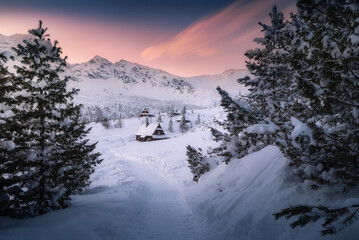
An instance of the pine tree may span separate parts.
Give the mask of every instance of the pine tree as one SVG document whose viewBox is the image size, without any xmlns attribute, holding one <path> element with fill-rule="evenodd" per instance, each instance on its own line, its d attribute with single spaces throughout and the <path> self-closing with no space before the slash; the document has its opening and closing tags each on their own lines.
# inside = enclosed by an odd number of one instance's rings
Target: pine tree
<svg viewBox="0 0 359 240">
<path fill-rule="evenodd" d="M 275 4 L 270 15 L 271 25 L 267 25 L 260 22 L 264 34 L 264 38 L 257 38 L 253 40 L 264 47 L 247 51 L 245 55 L 252 61 L 246 61 L 248 69 L 255 78 L 246 77 L 238 80 L 243 84 L 249 88 L 250 93 L 245 101 L 256 111 L 257 118 L 262 119 L 258 123 L 268 127 L 274 127 L 277 131 L 268 131 L 262 134 L 242 132 L 240 138 L 244 146 L 239 149 L 242 151 L 251 148 L 250 152 L 259 150 L 267 145 L 275 144 L 285 149 L 291 141 L 290 137 L 293 126 L 291 121 L 295 111 L 301 111 L 304 107 L 300 100 L 293 77 L 294 73 L 290 64 L 292 56 L 292 47 L 291 43 L 294 36 L 292 28 L 289 22 L 284 21 L 283 13 L 277 11 Z"/>
<path fill-rule="evenodd" d="M 260 22 L 259 25 L 263 28 L 264 38 L 257 38 L 253 40 L 263 47 L 249 50 L 244 54 L 251 60 L 246 62 L 248 69 L 254 78 L 246 77 L 238 80 L 239 83 L 243 84 L 249 88 L 250 94 L 239 99 L 233 99 L 228 94 L 220 88 L 216 88 L 221 96 L 221 105 L 227 113 L 227 118 L 223 124 L 225 128 L 230 134 L 232 140 L 222 142 L 221 147 L 214 150 L 222 152 L 225 148 L 227 157 L 223 160 L 228 163 L 232 157 L 240 158 L 252 152 L 257 151 L 270 144 L 277 144 L 282 146 L 286 146 L 289 133 L 294 128 L 290 125 L 291 113 L 290 109 L 297 105 L 297 100 L 295 90 L 295 86 L 292 80 L 293 73 L 290 67 L 291 41 L 293 38 L 293 33 L 288 23 L 284 22 L 284 18 L 282 13 L 278 11 L 274 5 L 270 14 L 271 25 L 267 25 Z M 254 131 L 259 125 L 265 132 Z"/>
<path fill-rule="evenodd" d="M 173 132 L 174 131 L 173 126 L 173 121 L 171 116 L 170 119 L 168 126 L 168 130 L 169 132 Z"/>
<path fill-rule="evenodd" d="M 19 88 L 13 93 L 17 102 L 17 106 L 13 108 L 15 115 L 12 120 L 20 124 L 13 131 L 14 141 L 16 148 L 16 152 L 10 156 L 13 171 L 7 173 L 13 184 L 6 183 L 7 194 L 11 196 L 6 214 L 18 217 L 28 215 L 32 216 L 42 214 L 55 209 L 59 209 L 67 207 L 70 201 L 69 195 L 80 191 L 89 184 L 89 176 L 94 170 L 94 166 L 100 162 L 99 153 L 92 153 L 96 144 L 89 144 L 85 138 L 89 131 L 80 120 L 80 107 L 73 104 L 71 100 L 78 90 L 74 89 L 67 91 L 66 86 L 69 80 L 68 76 L 61 76 L 66 66 L 66 58 L 61 58 L 61 51 L 56 40 L 53 44 L 46 33 L 47 29 L 42 27 L 41 20 L 38 28 L 28 31 L 34 38 L 25 41 L 13 49 L 23 65 L 15 66 L 17 74 L 12 83 Z"/>
<path fill-rule="evenodd" d="M 162 121 L 161 114 L 159 113 L 157 118 L 156 121 L 157 123 L 161 123 Z"/>
<path fill-rule="evenodd" d="M 199 125 L 201 122 L 200 116 L 198 113 L 197 119 L 195 123 L 197 125 Z"/>
<path fill-rule="evenodd" d="M 179 128 L 182 134 L 188 131 L 188 127 L 186 118 L 184 114 L 183 114 L 180 121 L 179 126 Z"/>
<path fill-rule="evenodd" d="M 213 128 L 211 128 L 211 132 L 213 140 L 217 142 L 221 141 L 221 145 L 213 149 L 211 147 L 208 151 L 209 155 L 212 157 L 220 158 L 223 163 L 224 161 L 227 165 L 229 163 L 233 156 L 234 155 L 233 150 L 231 147 L 233 139 L 225 133 L 223 133 Z"/>
<path fill-rule="evenodd" d="M 186 107 L 184 106 L 181 111 L 181 115 L 187 114 L 186 113 Z"/>
<path fill-rule="evenodd" d="M 201 152 L 201 149 L 198 151 L 194 148 L 189 145 L 185 148 L 187 148 L 187 152 L 186 154 L 188 158 L 189 167 L 194 175 L 193 179 L 195 182 L 199 182 L 198 181 L 201 176 L 202 175 L 210 170 L 210 166 L 209 163 L 206 162 Z"/>
<path fill-rule="evenodd" d="M 10 156 L 14 153 L 15 145 L 13 141 L 13 133 L 12 128 L 17 125 L 12 119 L 14 115 L 13 111 L 11 109 L 12 106 L 16 104 L 9 94 L 9 92 L 13 92 L 15 88 L 12 83 L 13 74 L 9 73 L 8 69 L 4 65 L 8 60 L 4 53 L 0 53 L 0 187 L 0 215 L 6 214 L 6 211 L 8 207 L 9 200 L 10 200 L 7 187 L 13 182 L 11 178 L 4 179 L 3 175 L 9 172 L 16 171 L 13 167 Z"/>
<path fill-rule="evenodd" d="M 290 25 L 284 21 L 283 13 L 277 11 L 275 4 L 272 11 L 269 15 L 271 20 L 271 25 L 267 25 L 260 22 L 259 23 L 264 33 L 264 38 L 257 38 L 253 40 L 263 47 L 252 50 L 248 50 L 245 54 L 251 61 L 246 61 L 247 68 L 254 78 L 245 77 L 238 81 L 249 88 L 250 93 L 248 97 L 248 102 L 252 108 L 258 108 L 268 122 L 274 122 L 278 123 L 290 121 L 290 109 L 292 109 L 293 99 L 289 99 L 293 84 L 292 78 L 293 74 L 290 65 L 290 56 L 292 51 L 291 42 L 293 38 L 293 33 L 289 28 Z"/>
<path fill-rule="evenodd" d="M 344 191 L 349 185 L 356 185 L 359 179 L 359 149 L 358 145 L 359 139 L 359 91 L 358 87 L 359 81 L 359 41 L 355 40 L 359 35 L 357 31 L 359 24 L 357 20 L 359 13 L 353 7 L 356 1 L 334 1 L 328 2 L 324 0 L 315 2 L 302 0 L 297 2 L 298 14 L 295 18 L 297 24 L 296 33 L 297 38 L 295 44 L 298 50 L 295 54 L 293 66 L 296 72 L 296 79 L 299 91 L 304 95 L 309 111 L 297 115 L 311 128 L 312 134 L 306 137 L 312 140 L 300 145 L 301 157 L 295 159 L 295 150 L 292 155 L 298 170 L 298 174 L 305 178 L 309 178 L 320 184 L 324 183 L 337 185 L 339 191 Z M 307 176 L 303 169 L 319 166 L 316 172 Z"/>
<path fill-rule="evenodd" d="M 297 111 L 296 116 L 308 130 L 301 135 L 294 139 L 293 144 L 287 146 L 287 154 L 291 159 L 296 174 L 304 179 L 312 182 L 312 188 L 316 189 L 323 184 L 328 184 L 339 193 L 353 186 L 358 185 L 359 173 L 359 118 L 358 114 L 359 102 L 359 40 L 359 29 L 357 1 L 351 0 L 317 1 L 299 0 L 297 4 L 298 14 L 293 16 L 293 24 L 295 28 L 294 50 L 292 64 L 295 74 L 295 79 L 298 90 L 303 96 L 302 100 L 308 107 L 303 111 Z M 324 219 L 322 234 L 334 234 L 342 230 L 358 218 L 359 210 L 359 204 L 340 207 L 312 206 L 300 205 L 287 208 L 275 214 L 275 218 L 299 216 L 297 220 L 291 224 L 292 227 L 303 226 L 309 223 Z"/>
<path fill-rule="evenodd" d="M 172 105 L 171 108 L 169 112 L 169 116 L 171 119 L 174 115 L 174 110 Z"/>
<path fill-rule="evenodd" d="M 302 227 L 312 222 L 316 222 L 320 219 L 326 219 L 322 225 L 324 229 L 320 231 L 322 235 L 332 235 L 337 233 L 345 229 L 349 225 L 353 223 L 357 219 L 357 215 L 359 211 L 359 204 L 355 204 L 349 206 L 337 208 L 328 207 L 324 206 L 316 206 L 300 205 L 294 206 L 284 209 L 277 213 L 273 214 L 276 220 L 277 219 L 282 217 L 286 217 L 288 219 L 296 216 L 300 216 L 295 221 L 290 224 L 291 227 L 294 228 L 299 226 Z"/>
<path fill-rule="evenodd" d="M 221 139 L 222 142 L 220 146 L 210 151 L 211 156 L 218 154 L 217 156 L 221 157 L 223 162 L 229 163 L 233 157 L 240 158 L 248 154 L 250 149 L 252 151 L 256 150 L 250 147 L 257 145 L 255 141 L 258 138 L 251 138 L 247 137 L 248 135 L 243 131 L 247 128 L 255 124 L 263 123 L 262 115 L 254 110 L 250 106 L 240 99 L 232 99 L 227 92 L 223 90 L 219 87 L 216 88 L 221 96 L 221 105 L 224 109 L 227 114 L 227 116 L 224 122 L 220 124 L 229 132 L 229 136 Z M 215 132 L 220 133 L 218 130 L 213 130 L 212 134 Z M 226 134 L 221 133 L 224 137 Z M 260 149 L 264 146 L 260 145 Z"/>
</svg>

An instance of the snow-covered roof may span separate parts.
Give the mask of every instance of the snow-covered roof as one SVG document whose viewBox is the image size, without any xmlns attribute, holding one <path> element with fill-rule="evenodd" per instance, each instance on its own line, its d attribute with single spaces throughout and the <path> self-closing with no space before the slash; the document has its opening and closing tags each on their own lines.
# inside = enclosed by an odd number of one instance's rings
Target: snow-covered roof
<svg viewBox="0 0 359 240">
<path fill-rule="evenodd" d="M 136 135 L 140 135 L 142 137 L 148 136 L 152 136 L 153 134 L 156 130 L 160 130 L 161 129 L 162 131 L 162 128 L 160 128 L 160 124 L 156 123 L 150 123 L 146 128 L 146 124 L 143 124 L 140 128 L 136 134 Z M 160 129 L 157 129 L 158 128 Z"/>
</svg>

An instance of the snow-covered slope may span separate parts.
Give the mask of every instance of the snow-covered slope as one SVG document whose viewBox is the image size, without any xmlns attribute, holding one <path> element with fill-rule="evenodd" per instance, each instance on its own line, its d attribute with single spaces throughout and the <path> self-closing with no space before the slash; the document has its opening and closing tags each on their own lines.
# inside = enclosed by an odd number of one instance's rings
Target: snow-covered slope
<svg viewBox="0 0 359 240">
<path fill-rule="evenodd" d="M 141 102 L 145 102 L 151 99 L 163 101 L 168 105 L 174 102 L 178 104 L 190 104 L 200 106 L 207 106 L 219 101 L 219 96 L 215 88 L 220 86 L 232 94 L 245 93 L 246 89 L 235 81 L 241 77 L 248 75 L 248 71 L 232 69 L 217 75 L 196 76 L 187 78 L 174 75 L 162 70 L 152 68 L 123 60 L 113 63 L 104 58 L 96 55 L 94 58 L 84 63 L 74 64 L 70 64 L 65 74 L 71 76 L 73 80 L 69 84 L 70 88 L 75 87 L 81 90 L 79 96 L 74 100 L 85 105 L 100 105 L 104 106 L 118 102 L 122 103 L 130 101 L 134 96 Z M 25 39 L 30 39 L 29 35 L 16 34 L 11 36 L 0 35 L 0 51 L 11 51 L 11 47 L 15 46 Z"/>
<path fill-rule="evenodd" d="M 232 240 L 261 240 L 265 239 L 286 240 L 301 240 L 305 239 L 326 240 L 357 240 L 359 235 L 359 225 L 358 221 L 336 236 L 322 237 L 319 232 L 321 222 L 292 230 L 285 219 L 274 220 L 273 213 L 291 204 L 304 203 L 308 204 L 318 201 L 329 204 L 336 201 L 323 191 L 313 191 L 303 188 L 289 172 L 287 159 L 282 155 L 277 147 L 269 146 L 258 152 L 253 153 L 241 159 L 236 159 L 228 164 L 211 164 L 212 170 L 201 177 L 198 183 L 193 182 L 186 156 L 186 145 L 204 149 L 217 144 L 211 138 L 209 127 L 213 125 L 213 116 L 219 119 L 224 117 L 219 107 L 211 109 L 195 110 L 194 114 L 188 114 L 188 119 L 195 120 L 199 113 L 203 122 L 187 133 L 182 135 L 178 129 L 178 124 L 175 120 L 174 133 L 167 132 L 169 118 L 163 114 L 163 128 L 171 138 L 167 140 L 148 142 L 136 142 L 134 134 L 141 125 L 141 120 L 134 118 L 124 120 L 124 128 L 105 129 L 101 124 L 91 124 L 92 130 L 89 137 L 93 142 L 98 141 L 97 150 L 101 152 L 104 160 L 97 168 L 91 179 L 93 181 L 88 191 L 81 195 L 73 196 L 73 205 L 66 209 L 33 218 L 20 220 L 0 217 L 0 240 L 48 240 L 78 239 L 107 240 L 113 239 L 140 240 L 154 239 L 159 240 L 215 240 L 219 239 Z"/>
<path fill-rule="evenodd" d="M 16 47 L 19 43 L 23 42 L 23 40 L 31 39 L 31 35 L 20 34 L 16 34 L 9 36 L 2 35 L 0 32 L 0 52 L 6 51 L 10 51 L 12 47 Z"/>
</svg>

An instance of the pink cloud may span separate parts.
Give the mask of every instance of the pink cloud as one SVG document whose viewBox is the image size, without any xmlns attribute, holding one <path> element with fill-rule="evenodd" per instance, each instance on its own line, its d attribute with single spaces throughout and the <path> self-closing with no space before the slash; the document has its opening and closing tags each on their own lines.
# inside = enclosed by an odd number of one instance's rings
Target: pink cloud
<svg viewBox="0 0 359 240">
<path fill-rule="evenodd" d="M 190 56 L 205 57 L 215 55 L 224 52 L 236 44 L 246 43 L 248 46 L 248 40 L 252 41 L 256 34 L 260 33 L 260 29 L 256 23 L 269 15 L 268 14 L 273 4 L 273 1 L 265 1 L 257 0 L 247 4 L 244 0 L 238 0 L 221 11 L 206 17 L 194 23 L 167 41 L 151 46 L 144 50 L 141 55 L 142 58 L 149 61 L 162 57 L 179 58 Z M 252 27 L 257 25 L 257 30 Z"/>
</svg>

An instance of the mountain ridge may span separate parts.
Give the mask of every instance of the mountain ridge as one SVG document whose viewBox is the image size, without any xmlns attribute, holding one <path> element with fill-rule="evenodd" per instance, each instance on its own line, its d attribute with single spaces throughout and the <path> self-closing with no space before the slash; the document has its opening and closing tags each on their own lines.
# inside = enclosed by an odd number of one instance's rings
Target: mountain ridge
<svg viewBox="0 0 359 240">
<path fill-rule="evenodd" d="M 81 95 L 89 99 L 89 96 L 101 94 L 110 95 L 114 98 L 125 95 L 141 96 L 156 99 L 163 101 L 179 101 L 185 103 L 204 105 L 212 104 L 220 99 L 215 88 L 219 85 L 230 93 L 236 95 L 246 89 L 243 86 L 239 85 L 236 80 L 249 74 L 247 70 L 233 69 L 228 69 L 220 74 L 214 75 L 204 75 L 189 77 L 183 77 L 172 74 L 164 70 L 152 68 L 141 64 L 135 63 L 122 59 L 117 62 L 112 62 L 101 56 L 97 55 L 86 62 L 80 63 L 69 64 L 64 74 L 71 76 L 73 81 L 69 81 L 69 87 L 76 87 L 81 89 Z M 0 52 L 6 51 L 12 52 L 11 48 L 26 39 L 27 40 L 31 39 L 30 35 L 24 34 L 16 34 L 9 36 L 0 34 Z"/>
</svg>

